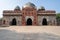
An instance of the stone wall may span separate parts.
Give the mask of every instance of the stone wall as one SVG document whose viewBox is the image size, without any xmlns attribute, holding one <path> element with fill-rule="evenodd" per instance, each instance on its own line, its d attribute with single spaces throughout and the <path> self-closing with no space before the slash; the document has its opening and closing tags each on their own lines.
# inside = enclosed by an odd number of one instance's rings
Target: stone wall
<svg viewBox="0 0 60 40">
<path fill-rule="evenodd" d="M 43 18 L 46 18 L 48 26 L 49 25 L 56 25 L 56 17 L 54 16 L 38 16 L 38 25 L 42 25 Z"/>
<path fill-rule="evenodd" d="M 17 25 L 15 26 L 20 26 L 21 24 L 22 17 L 20 16 L 3 16 L 3 22 L 5 20 L 6 21 L 4 25 L 3 23 L 3 25 L 11 26 L 11 23 L 14 18 L 16 19 Z"/>
</svg>

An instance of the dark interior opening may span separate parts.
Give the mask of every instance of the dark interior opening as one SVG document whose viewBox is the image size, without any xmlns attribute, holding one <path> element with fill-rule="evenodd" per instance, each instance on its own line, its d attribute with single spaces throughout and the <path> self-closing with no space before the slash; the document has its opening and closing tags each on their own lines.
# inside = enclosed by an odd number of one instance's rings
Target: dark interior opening
<svg viewBox="0 0 60 40">
<path fill-rule="evenodd" d="M 32 20 L 29 18 L 28 17 L 26 25 L 32 25 Z"/>
<path fill-rule="evenodd" d="M 47 20 L 44 18 L 42 22 L 42 25 L 47 25 Z"/>
<path fill-rule="evenodd" d="M 15 17 L 12 21 L 12 25 L 16 25 L 16 20 Z"/>
</svg>

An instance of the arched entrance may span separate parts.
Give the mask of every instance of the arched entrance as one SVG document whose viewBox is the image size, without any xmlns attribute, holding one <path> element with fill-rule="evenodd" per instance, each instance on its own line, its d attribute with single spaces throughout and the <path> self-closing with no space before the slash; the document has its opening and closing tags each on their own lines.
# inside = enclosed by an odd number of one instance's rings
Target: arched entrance
<svg viewBox="0 0 60 40">
<path fill-rule="evenodd" d="M 16 19 L 15 18 L 13 19 L 11 24 L 14 25 L 18 24 L 16 23 Z"/>
<path fill-rule="evenodd" d="M 27 25 L 32 25 L 32 20 L 29 18 L 28 17 L 26 24 Z"/>
<path fill-rule="evenodd" d="M 42 25 L 47 25 L 47 22 L 46 18 L 43 18 Z"/>
</svg>

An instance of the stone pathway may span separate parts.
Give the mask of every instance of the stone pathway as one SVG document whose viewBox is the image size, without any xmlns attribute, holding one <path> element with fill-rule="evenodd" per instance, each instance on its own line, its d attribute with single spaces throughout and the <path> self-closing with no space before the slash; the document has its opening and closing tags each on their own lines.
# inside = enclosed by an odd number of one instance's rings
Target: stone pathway
<svg viewBox="0 0 60 40">
<path fill-rule="evenodd" d="M 60 26 L 11 26 L 9 27 L 0 27 L 0 40 L 60 40 Z"/>
</svg>

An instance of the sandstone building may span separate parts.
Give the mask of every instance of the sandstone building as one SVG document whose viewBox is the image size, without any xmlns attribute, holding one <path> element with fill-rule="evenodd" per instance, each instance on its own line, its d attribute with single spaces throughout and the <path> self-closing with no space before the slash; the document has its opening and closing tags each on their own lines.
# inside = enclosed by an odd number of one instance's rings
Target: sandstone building
<svg viewBox="0 0 60 40">
<path fill-rule="evenodd" d="M 36 26 L 49 25 L 56 25 L 56 11 L 52 10 L 46 10 L 42 5 L 38 10 L 37 8 L 33 3 L 29 2 L 25 4 L 22 8 L 22 11 L 18 5 L 14 10 L 4 10 L 3 12 L 2 25 L 5 26 L 11 26 L 15 25 L 16 26 L 28 26 L 26 25 L 32 26 Z"/>
</svg>

